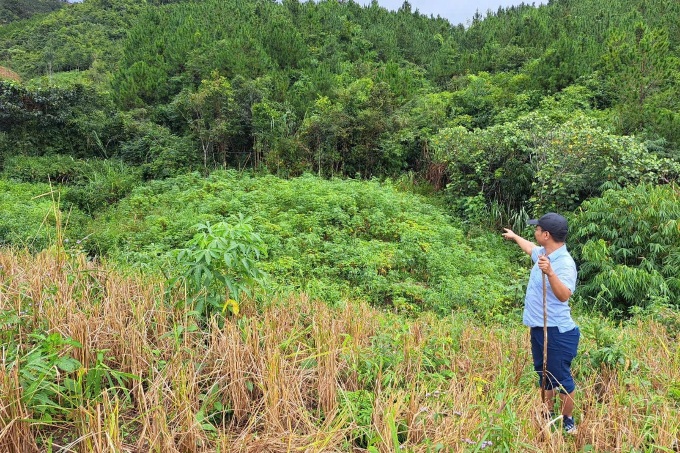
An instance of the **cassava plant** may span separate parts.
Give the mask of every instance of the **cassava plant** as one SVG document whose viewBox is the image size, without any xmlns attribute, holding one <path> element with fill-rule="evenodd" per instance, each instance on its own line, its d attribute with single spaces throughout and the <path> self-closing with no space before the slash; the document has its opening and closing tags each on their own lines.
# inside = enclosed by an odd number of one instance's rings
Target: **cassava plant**
<svg viewBox="0 0 680 453">
<path fill-rule="evenodd" d="M 259 234 L 254 231 L 249 219 L 240 215 L 232 217 L 233 223 L 221 222 L 213 224 L 207 222 L 194 225 L 197 232 L 192 239 L 187 242 L 186 247 L 176 252 L 176 257 L 182 269 L 181 279 L 185 282 L 188 295 L 195 304 L 194 310 L 207 316 L 218 310 L 227 311 L 238 315 L 240 295 L 252 296 L 252 291 L 255 286 L 264 286 L 266 274 L 258 267 L 258 260 L 266 256 L 267 249 Z M 170 283 L 175 283 L 177 278 Z"/>
</svg>

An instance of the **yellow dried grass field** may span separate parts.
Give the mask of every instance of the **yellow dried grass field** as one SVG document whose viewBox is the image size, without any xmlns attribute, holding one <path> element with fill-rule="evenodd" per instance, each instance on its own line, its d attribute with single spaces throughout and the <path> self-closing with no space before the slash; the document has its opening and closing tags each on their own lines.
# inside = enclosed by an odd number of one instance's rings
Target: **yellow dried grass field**
<svg viewBox="0 0 680 453">
<path fill-rule="evenodd" d="M 412 320 L 356 303 L 343 303 L 333 307 L 300 295 L 270 302 L 266 307 L 245 301 L 239 316 L 201 326 L 182 304 L 181 293 L 166 297 L 162 283 L 147 277 L 123 275 L 83 257 L 48 251 L 35 255 L 4 250 L 0 252 L 0 313 L 16 315 L 0 323 L 2 362 L 0 369 L 0 452 L 270 452 L 409 451 L 413 452 L 516 451 L 556 452 L 579 451 L 675 451 L 680 435 L 679 402 L 668 396 L 668 386 L 680 382 L 680 349 L 674 332 L 648 318 L 619 327 L 626 355 L 640 363 L 640 376 L 622 369 L 575 372 L 580 376 L 576 414 L 579 434 L 569 438 L 545 425 L 540 416 L 539 395 L 530 362 L 527 330 L 520 325 L 485 325 L 464 314 L 441 318 L 426 314 Z M 82 369 L 57 373 L 58 384 L 94 368 L 102 357 L 107 370 L 135 377 L 103 384 L 101 392 L 78 401 L 56 398 L 66 409 L 40 421 L 26 400 L 26 382 L 21 380 L 22 359 L 35 343 L 34 332 L 55 333 L 77 341 L 83 347 L 67 346 L 59 352 L 80 361 Z M 579 350 L 584 357 L 595 345 L 585 337 Z M 364 405 L 349 404 L 350 396 L 364 394 Z M 356 407 L 363 407 L 370 419 L 362 425 Z M 15 360 L 9 360 L 11 344 L 18 350 Z"/>
</svg>

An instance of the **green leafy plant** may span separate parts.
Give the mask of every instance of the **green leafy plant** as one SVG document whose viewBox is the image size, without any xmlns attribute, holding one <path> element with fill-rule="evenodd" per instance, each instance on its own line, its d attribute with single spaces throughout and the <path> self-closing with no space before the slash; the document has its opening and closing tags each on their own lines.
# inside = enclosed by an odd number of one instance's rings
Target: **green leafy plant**
<svg viewBox="0 0 680 453">
<path fill-rule="evenodd" d="M 33 346 L 28 352 L 23 354 L 18 350 L 13 351 L 18 355 L 15 359 L 19 368 L 19 378 L 23 388 L 22 402 L 35 413 L 38 419 L 45 421 L 51 421 L 54 416 L 67 410 L 62 403 L 67 389 L 59 378 L 60 373 L 72 373 L 81 368 L 81 363 L 66 353 L 71 348 L 77 348 L 81 347 L 80 343 L 72 339 L 64 337 L 58 333 L 47 334 L 36 332 L 28 335 Z"/>
<path fill-rule="evenodd" d="M 190 138 L 176 135 L 167 128 L 152 122 L 145 118 L 146 111 L 141 110 L 141 112 L 121 113 L 120 118 L 122 125 L 123 133 L 130 137 L 121 142 L 119 153 L 121 159 L 128 164 L 141 166 L 142 178 L 147 179 L 160 179 L 181 174 L 198 167 L 198 153 L 189 152 L 194 146 Z"/>
<path fill-rule="evenodd" d="M 66 155 L 51 155 L 47 156 L 17 156 L 11 157 L 5 160 L 3 170 L 3 175 L 10 179 L 19 181 L 36 183 L 40 182 L 45 183 L 49 182 L 63 184 L 71 184 L 80 181 L 83 177 L 87 163 Z"/>
<path fill-rule="evenodd" d="M 237 314 L 242 294 L 252 296 L 255 286 L 264 286 L 266 274 L 259 268 L 258 261 L 267 256 L 267 249 L 259 234 L 254 231 L 250 223 L 251 219 L 240 216 L 232 218 L 232 223 L 220 222 L 213 224 L 206 222 L 194 226 L 198 231 L 188 243 L 187 247 L 176 252 L 176 259 L 184 270 L 182 276 L 190 296 L 195 303 L 195 311 L 207 315 L 219 310 Z"/>
<path fill-rule="evenodd" d="M 680 382 L 672 382 L 669 387 L 668 390 L 668 394 L 672 399 L 678 403 L 680 403 Z"/>
<path fill-rule="evenodd" d="M 346 414 L 348 418 L 354 427 L 348 435 L 350 441 L 356 446 L 360 448 L 367 448 L 375 444 L 380 438 L 372 426 L 373 408 L 375 396 L 367 390 L 358 390 L 356 391 L 343 391 L 339 392 L 338 396 L 340 411 Z"/>
<path fill-rule="evenodd" d="M 35 418 L 45 422 L 51 422 L 57 418 L 66 417 L 71 410 L 100 400 L 104 391 L 113 390 L 128 402 L 130 397 L 129 382 L 139 377 L 117 370 L 106 364 L 107 359 L 104 351 L 97 351 L 94 365 L 82 364 L 72 356 L 71 350 L 83 348 L 81 344 L 71 338 L 65 337 L 58 333 L 45 333 L 37 331 L 28 335 L 28 343 L 22 346 L 9 342 L 6 351 L 8 362 L 18 367 L 19 381 L 23 389 L 22 401 L 33 413 Z M 4 312 L 4 319 L 14 320 L 11 314 Z M 28 352 L 23 352 L 23 347 L 29 347 Z"/>
<path fill-rule="evenodd" d="M 75 241 L 86 236 L 85 229 L 86 217 L 77 207 L 66 212 L 61 212 L 60 195 L 51 186 L 44 184 L 15 183 L 0 179 L 0 210 L 3 214 L 0 218 L 0 245 L 19 247 L 26 247 L 32 251 L 39 251 L 57 243 L 61 239 Z M 58 221 L 60 215 L 62 220 Z"/>
<path fill-rule="evenodd" d="M 351 297 L 410 313 L 429 308 L 448 313 L 452 308 L 474 304 L 473 311 L 486 312 L 500 300 L 504 305 L 493 312 L 506 312 L 507 305 L 514 304 L 514 290 L 507 291 L 516 273 L 510 263 L 510 253 L 499 234 L 477 231 L 471 239 L 441 207 L 425 197 L 399 191 L 389 183 L 348 180 L 327 180 L 309 175 L 289 180 L 272 176 L 258 177 L 233 171 L 215 171 L 206 178 L 193 174 L 148 183 L 137 188 L 113 210 L 95 220 L 88 246 L 97 254 L 108 254 L 116 260 L 138 265 L 154 266 L 167 251 L 179 248 L 193 250 L 188 262 L 195 262 L 198 245 L 186 246 L 197 219 L 212 224 L 223 221 L 230 213 L 239 212 L 251 218 L 267 248 L 267 254 L 259 261 L 260 269 L 272 276 L 272 282 L 280 292 L 304 291 L 312 297 L 334 303 Z"/>
<path fill-rule="evenodd" d="M 640 365 L 636 360 L 628 355 L 625 351 L 615 329 L 608 326 L 605 320 L 596 317 L 592 317 L 582 322 L 580 328 L 583 336 L 595 342 L 595 348 L 588 351 L 585 356 L 589 366 L 592 370 L 599 371 L 603 369 L 629 371 L 637 369 Z"/>
<path fill-rule="evenodd" d="M 94 364 L 89 367 L 81 367 L 64 379 L 63 383 L 65 399 L 69 402 L 71 407 L 78 407 L 83 406 L 90 402 L 96 401 L 100 401 L 103 391 L 109 390 L 115 390 L 119 394 L 123 396 L 125 401 L 130 401 L 130 393 L 128 385 L 131 380 L 139 380 L 138 376 L 113 369 L 106 363 L 106 351 L 101 350 L 96 352 L 96 359 Z"/>
<path fill-rule="evenodd" d="M 85 173 L 80 184 L 75 185 L 65 192 L 64 201 L 73 204 L 85 212 L 91 215 L 116 203 L 130 193 L 133 188 L 141 182 L 140 170 L 134 167 L 130 167 L 117 160 L 101 161 Z"/>
<path fill-rule="evenodd" d="M 579 275 L 581 282 L 578 292 L 597 308 L 609 312 L 615 312 L 628 317 L 633 306 L 645 307 L 661 297 L 674 306 L 680 302 L 680 280 L 676 274 L 680 264 L 680 193 L 675 185 L 654 186 L 649 184 L 618 190 L 609 190 L 601 197 L 585 202 L 575 217 L 570 238 L 576 260 L 579 264 Z"/>
</svg>

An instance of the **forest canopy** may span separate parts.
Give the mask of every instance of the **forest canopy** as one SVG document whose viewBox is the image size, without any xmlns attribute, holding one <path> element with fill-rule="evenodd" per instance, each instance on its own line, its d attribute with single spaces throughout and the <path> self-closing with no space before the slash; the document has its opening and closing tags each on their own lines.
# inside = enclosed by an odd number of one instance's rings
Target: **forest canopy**
<svg viewBox="0 0 680 453">
<path fill-rule="evenodd" d="M 396 11 L 388 11 L 376 2 L 364 7 L 352 1 L 170 1 L 88 0 L 74 5 L 60 2 L 6 2 L 0 30 L 0 138 L 0 164 L 6 178 L 25 183 L 57 182 L 68 188 L 67 200 L 92 219 L 128 196 L 137 186 L 198 171 L 205 176 L 220 168 L 247 169 L 288 179 L 310 173 L 322 178 L 391 179 L 424 182 L 464 221 L 498 228 L 550 209 L 574 214 L 601 205 L 584 202 L 606 196 L 607 192 L 672 184 L 680 171 L 680 58 L 680 3 L 655 0 L 552 0 L 541 6 L 522 4 L 474 16 L 466 26 L 423 15 L 406 2 Z"/>
</svg>

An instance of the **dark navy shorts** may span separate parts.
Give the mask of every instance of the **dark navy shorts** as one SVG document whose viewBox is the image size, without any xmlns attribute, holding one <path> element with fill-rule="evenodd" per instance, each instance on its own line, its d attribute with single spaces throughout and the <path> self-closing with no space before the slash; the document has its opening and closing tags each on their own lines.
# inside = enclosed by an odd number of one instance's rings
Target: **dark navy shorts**
<svg viewBox="0 0 680 453">
<path fill-rule="evenodd" d="M 547 376 L 547 380 L 546 387 L 548 390 L 557 388 L 562 393 L 570 393 L 575 390 L 575 385 L 571 371 L 571 364 L 576 355 L 580 336 L 580 331 L 577 327 L 570 331 L 560 333 L 558 327 L 548 327 Z M 544 338 L 543 327 L 533 327 L 531 330 L 531 343 L 534 368 L 539 376 L 539 388 L 542 383 L 543 355 L 543 342 Z"/>
</svg>

